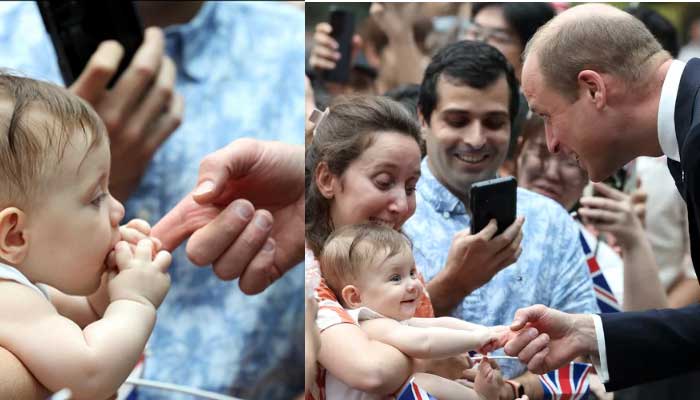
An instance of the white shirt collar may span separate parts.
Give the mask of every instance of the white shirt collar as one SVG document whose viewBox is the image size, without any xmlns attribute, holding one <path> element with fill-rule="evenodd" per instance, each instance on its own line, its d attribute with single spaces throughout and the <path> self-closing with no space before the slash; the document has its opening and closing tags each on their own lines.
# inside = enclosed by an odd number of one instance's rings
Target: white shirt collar
<svg viewBox="0 0 700 400">
<path fill-rule="evenodd" d="M 680 161 L 679 150 L 676 133 L 674 115 L 677 95 L 682 74 L 686 64 L 685 62 L 677 60 L 673 60 L 668 70 L 662 87 L 657 120 L 657 128 L 659 143 L 664 154 L 669 158 L 676 161 Z"/>
</svg>

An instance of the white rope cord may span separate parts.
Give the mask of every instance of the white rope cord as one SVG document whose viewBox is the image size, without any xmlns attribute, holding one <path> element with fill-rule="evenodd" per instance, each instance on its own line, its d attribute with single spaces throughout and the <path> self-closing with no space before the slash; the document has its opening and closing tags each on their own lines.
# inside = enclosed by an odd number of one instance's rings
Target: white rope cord
<svg viewBox="0 0 700 400">
<path fill-rule="evenodd" d="M 178 392 L 188 394 L 202 398 L 216 400 L 243 400 L 238 398 L 202 390 L 169 383 L 148 380 L 135 378 L 128 378 L 125 383 L 139 386 L 150 387 L 170 391 Z"/>
<path fill-rule="evenodd" d="M 519 361 L 518 357 L 506 356 L 487 356 L 488 359 L 494 359 L 513 360 L 517 360 Z M 485 357 L 483 356 L 475 356 L 473 357 L 469 357 L 473 360 L 479 361 L 483 359 Z"/>
<path fill-rule="evenodd" d="M 127 378 L 126 383 L 131 385 L 149 387 L 168 391 L 172 391 L 191 395 L 202 398 L 216 400 L 243 400 L 238 398 L 198 389 L 174 384 L 135 378 Z M 49 400 L 70 400 L 72 394 L 70 390 L 66 388 L 59 391 L 49 398 Z"/>
</svg>

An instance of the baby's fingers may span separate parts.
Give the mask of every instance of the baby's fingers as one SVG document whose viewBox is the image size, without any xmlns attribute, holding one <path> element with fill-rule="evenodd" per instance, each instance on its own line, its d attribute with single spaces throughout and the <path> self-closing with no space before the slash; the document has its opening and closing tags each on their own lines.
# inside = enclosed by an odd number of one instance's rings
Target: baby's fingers
<svg viewBox="0 0 700 400">
<path fill-rule="evenodd" d="M 143 239 L 139 241 L 135 251 L 135 254 L 134 258 L 139 261 L 148 262 L 152 260 L 153 242 L 149 239 Z"/>
<path fill-rule="evenodd" d="M 121 241 L 116 244 L 115 249 L 115 257 L 117 266 L 120 271 L 128 268 L 130 262 L 133 257 L 133 255 L 129 244 L 123 241 Z"/>
<path fill-rule="evenodd" d="M 146 221 L 142 219 L 133 219 L 127 223 L 126 226 L 127 227 L 135 229 L 145 235 L 149 235 L 151 230 L 151 228 L 150 224 Z"/>
<path fill-rule="evenodd" d="M 133 245 L 137 244 L 141 240 L 148 238 L 147 234 L 145 234 L 137 229 L 126 226 L 119 227 L 119 230 L 121 235 L 121 239 L 126 242 Z"/>
<path fill-rule="evenodd" d="M 172 257 L 170 253 L 166 251 L 159 251 L 156 255 L 153 261 L 153 266 L 163 273 L 167 272 L 171 263 Z"/>
</svg>

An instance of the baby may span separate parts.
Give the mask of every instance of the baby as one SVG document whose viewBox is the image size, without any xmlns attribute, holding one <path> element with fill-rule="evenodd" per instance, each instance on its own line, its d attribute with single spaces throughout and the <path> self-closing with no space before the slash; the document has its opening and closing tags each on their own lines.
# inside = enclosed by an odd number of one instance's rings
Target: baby
<svg viewBox="0 0 700 400">
<path fill-rule="evenodd" d="M 65 89 L 52 84 L 0 73 L 0 346 L 12 352 L 45 387 L 53 392 L 69 387 L 75 399 L 104 399 L 116 393 L 136 364 L 155 323 L 157 309 L 169 289 L 170 279 L 166 272 L 171 260 L 170 253 L 161 250 L 153 257 L 154 243 L 146 237 L 151 228 L 143 221 L 133 221 L 120 230 L 119 223 L 124 215 L 124 207 L 109 194 L 110 154 L 108 137 L 103 123 L 91 107 Z M 115 269 L 107 269 L 108 258 L 114 265 Z"/>
<path fill-rule="evenodd" d="M 370 338 L 392 346 L 411 357 L 418 358 L 443 358 L 460 354 L 477 349 L 492 349 L 502 346 L 508 327 L 489 328 L 448 317 L 438 318 L 413 318 L 423 286 L 418 280 L 410 242 L 404 235 L 390 228 L 367 224 L 345 226 L 335 231 L 326 241 L 319 260 L 322 273 L 328 285 L 345 308 Z M 499 375 L 482 361 L 475 383 L 475 390 L 441 377 L 425 373 L 415 373 L 407 384 L 415 383 L 440 400 L 461 399 L 498 399 Z M 341 398 L 374 398 L 368 394 L 360 395 L 329 374 L 326 378 L 326 395 L 328 399 Z"/>
</svg>

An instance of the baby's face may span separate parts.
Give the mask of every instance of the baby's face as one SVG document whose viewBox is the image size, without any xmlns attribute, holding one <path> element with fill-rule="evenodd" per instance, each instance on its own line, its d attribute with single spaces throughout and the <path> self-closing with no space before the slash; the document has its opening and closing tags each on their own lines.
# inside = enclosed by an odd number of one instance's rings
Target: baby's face
<svg viewBox="0 0 700 400">
<path fill-rule="evenodd" d="M 406 250 L 381 262 L 375 261 L 375 265 L 365 269 L 361 275 L 357 285 L 359 290 L 363 305 L 389 318 L 400 320 L 412 318 L 419 303 L 423 287 L 417 276 L 414 259 L 410 251 Z M 376 257 L 380 259 L 384 257 Z"/>
<path fill-rule="evenodd" d="M 66 293 L 76 295 L 86 295 L 92 293 L 99 287 L 101 275 L 105 270 L 105 259 L 120 238 L 118 225 L 124 215 L 124 207 L 108 193 L 110 165 L 109 142 L 105 139 L 88 151 L 88 143 L 81 133 L 75 133 L 66 148 L 63 157 L 55 171 L 48 171 L 52 175 L 42 191 L 42 198 L 34 202 L 40 204 L 32 208 L 27 217 L 28 227 L 27 231 L 28 253 L 25 263 L 34 274 L 30 279 L 53 286 Z"/>
</svg>

